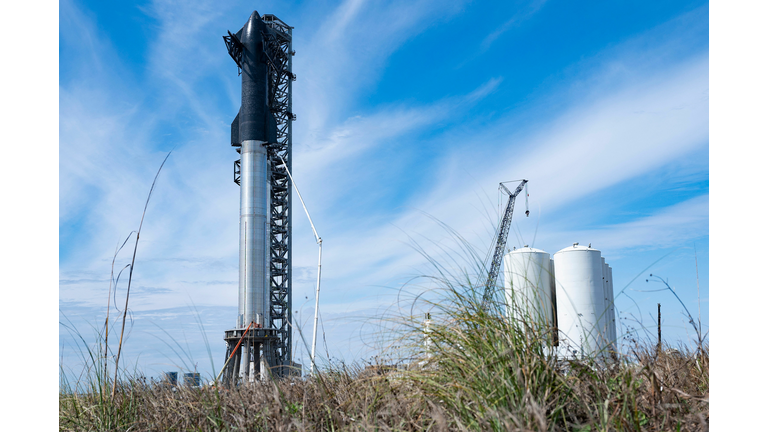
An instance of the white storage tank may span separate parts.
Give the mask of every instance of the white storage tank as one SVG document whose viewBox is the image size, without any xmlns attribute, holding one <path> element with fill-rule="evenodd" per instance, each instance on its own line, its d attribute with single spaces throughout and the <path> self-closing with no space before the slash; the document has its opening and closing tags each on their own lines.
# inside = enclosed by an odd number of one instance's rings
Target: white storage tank
<svg viewBox="0 0 768 432">
<path fill-rule="evenodd" d="M 510 252 L 504 256 L 504 290 L 508 316 L 522 321 L 529 324 L 537 324 L 540 329 L 551 329 L 555 327 L 554 301 L 552 289 L 552 282 L 553 278 L 550 255 L 544 251 L 526 246 Z"/>
<path fill-rule="evenodd" d="M 599 250 L 575 244 L 563 249 L 554 254 L 554 261 L 556 288 L 558 337 L 559 341 L 558 351 L 564 357 L 594 357 L 605 348 L 605 321 L 606 317 L 605 286 L 603 276 L 603 261 Z"/>
</svg>

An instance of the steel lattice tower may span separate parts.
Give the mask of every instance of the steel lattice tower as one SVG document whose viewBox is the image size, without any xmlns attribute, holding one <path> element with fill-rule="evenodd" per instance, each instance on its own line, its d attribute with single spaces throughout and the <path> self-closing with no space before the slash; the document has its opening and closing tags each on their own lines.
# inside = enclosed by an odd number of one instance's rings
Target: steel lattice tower
<svg viewBox="0 0 768 432">
<path fill-rule="evenodd" d="M 269 148 L 269 160 L 271 168 L 270 245 L 270 326 L 278 329 L 279 341 L 274 348 L 274 358 L 279 365 L 290 366 L 292 361 L 292 288 L 291 219 L 292 213 L 290 180 L 282 163 L 280 156 L 286 161 L 289 170 L 292 170 L 292 123 L 295 119 L 292 109 L 292 82 L 297 78 L 292 72 L 292 28 L 273 15 L 266 14 L 261 18 L 271 28 L 275 30 L 275 37 L 267 39 L 272 56 L 270 108 L 276 119 L 277 127 L 277 143 Z M 281 370 L 281 375 L 287 373 L 287 370 Z"/>
</svg>

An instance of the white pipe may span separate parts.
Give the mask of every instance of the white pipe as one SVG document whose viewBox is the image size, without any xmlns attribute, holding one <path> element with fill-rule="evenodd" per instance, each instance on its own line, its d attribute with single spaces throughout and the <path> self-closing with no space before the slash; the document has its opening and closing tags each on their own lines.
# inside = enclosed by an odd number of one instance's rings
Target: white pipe
<svg viewBox="0 0 768 432">
<path fill-rule="evenodd" d="M 319 297 L 321 274 L 322 244 L 322 239 L 318 234 L 298 188 L 289 170 L 286 162 L 279 153 L 278 154 L 294 187 L 301 202 L 309 221 L 318 245 L 319 247 L 318 268 L 317 279 L 316 293 L 315 310 L 311 358 L 310 373 L 314 373 L 315 369 L 315 362 L 316 342 L 319 306 Z"/>
<path fill-rule="evenodd" d="M 318 268 L 317 284 L 316 291 L 315 312 L 314 319 L 313 336 L 312 345 L 311 360 L 310 373 L 314 373 L 315 367 L 315 356 L 316 348 L 317 328 L 318 323 L 319 303 L 319 293 L 320 287 L 321 269 L 322 247 L 322 239 L 319 239 L 318 242 L 319 247 Z"/>
<path fill-rule="evenodd" d="M 311 225 L 317 243 L 319 244 L 321 243 L 321 239 L 318 234 L 313 223 L 310 215 L 307 209 L 302 197 L 294 180 L 293 179 L 285 161 L 282 156 L 278 154 L 286 169 L 286 171 L 299 197 L 303 207 Z"/>
</svg>

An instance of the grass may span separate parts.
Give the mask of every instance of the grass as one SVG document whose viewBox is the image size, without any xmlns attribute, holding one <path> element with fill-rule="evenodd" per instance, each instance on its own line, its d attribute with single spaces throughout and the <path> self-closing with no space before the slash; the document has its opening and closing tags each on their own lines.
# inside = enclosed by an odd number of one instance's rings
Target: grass
<svg viewBox="0 0 768 432">
<path fill-rule="evenodd" d="M 83 380 L 86 386 L 61 385 L 59 417 L 61 430 L 224 430 L 231 431 L 262 430 L 286 431 L 323 430 L 333 431 L 352 430 L 505 430 L 600 431 L 708 430 L 709 354 L 708 343 L 694 349 L 665 347 L 658 353 L 655 342 L 638 343 L 615 363 L 603 366 L 589 359 L 563 362 L 548 354 L 546 342 L 548 331 L 523 322 L 500 318 L 499 307 L 484 311 L 472 287 L 448 285 L 434 298 L 429 353 L 425 350 L 421 320 L 399 317 L 398 346 L 411 360 L 395 370 L 333 365 L 314 376 L 253 383 L 229 389 L 212 385 L 201 388 L 172 387 L 160 382 L 149 382 L 139 375 L 123 373 L 113 400 L 102 383 L 99 348 L 90 356 L 93 366 Z"/>
<path fill-rule="evenodd" d="M 426 278 L 433 288 L 406 301 L 411 311 L 381 317 L 391 349 L 382 358 L 404 358 L 396 368 L 381 364 L 334 364 L 311 376 L 246 383 L 232 389 L 217 385 L 194 388 L 152 381 L 113 362 L 115 379 L 110 380 L 106 353 L 111 353 L 98 331 L 96 346 L 90 346 L 74 327 L 63 324 L 82 345 L 81 356 L 85 367 L 75 382 L 68 382 L 62 364 L 59 403 L 59 428 L 66 431 L 142 431 L 146 430 L 233 431 L 489 431 L 682 431 L 709 430 L 709 344 L 691 319 L 699 341 L 696 348 L 657 346 L 656 341 L 632 340 L 628 351 L 612 361 L 601 359 L 562 360 L 552 355 L 548 344 L 553 330 L 535 323 L 543 321 L 534 317 L 507 319 L 500 301 L 482 307 L 482 286 L 462 270 L 455 259 L 463 257 L 482 275 L 482 260 L 459 234 L 443 225 L 457 239 L 458 249 L 438 245 L 450 258 L 450 268 L 424 255 L 434 267 L 436 276 Z M 429 310 L 431 314 L 427 346 L 423 322 L 415 310 Z"/>
</svg>

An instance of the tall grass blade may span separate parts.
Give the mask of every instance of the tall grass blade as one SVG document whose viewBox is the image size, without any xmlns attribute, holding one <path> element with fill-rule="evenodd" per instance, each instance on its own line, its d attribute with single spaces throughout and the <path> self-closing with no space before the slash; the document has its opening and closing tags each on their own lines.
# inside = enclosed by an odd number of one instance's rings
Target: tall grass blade
<svg viewBox="0 0 768 432">
<path fill-rule="evenodd" d="M 124 332 L 130 294 L 130 290 L 135 263 L 135 259 L 141 231 L 149 202 L 158 177 L 165 163 L 173 151 L 172 149 L 166 156 L 160 166 L 153 181 L 147 198 L 138 230 L 136 234 L 136 239 L 129 273 L 129 277 L 126 295 L 126 300 L 123 315 L 120 338 L 117 355 L 115 363 L 115 371 L 112 392 L 113 401 L 116 393 L 120 357 L 123 341 Z"/>
</svg>

